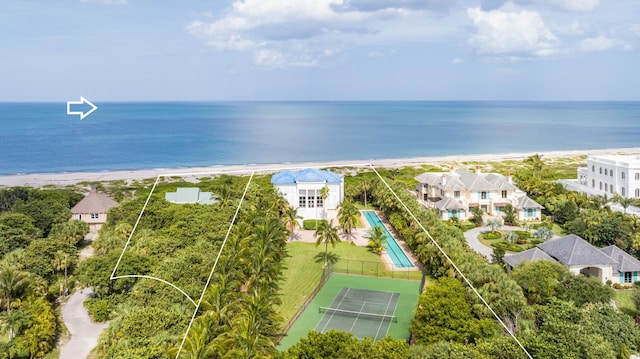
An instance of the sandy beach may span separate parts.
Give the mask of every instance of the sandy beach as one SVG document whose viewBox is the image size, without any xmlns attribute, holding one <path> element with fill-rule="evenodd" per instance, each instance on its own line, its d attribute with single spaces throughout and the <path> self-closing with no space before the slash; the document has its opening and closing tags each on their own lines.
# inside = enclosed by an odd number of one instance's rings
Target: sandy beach
<svg viewBox="0 0 640 359">
<path fill-rule="evenodd" d="M 23 186 L 41 187 L 49 185 L 58 186 L 72 185 L 81 182 L 95 182 L 119 180 L 139 180 L 161 176 L 181 176 L 188 180 L 215 174 L 247 174 L 253 171 L 257 173 L 270 173 L 284 169 L 340 167 L 355 166 L 365 167 L 371 165 L 378 168 L 395 168 L 428 164 L 437 165 L 443 163 L 477 161 L 489 161 L 520 160 L 535 154 L 540 154 L 545 159 L 591 155 L 640 154 L 640 147 L 628 148 L 559 151 L 543 151 L 493 154 L 470 154 L 408 158 L 318 162 L 270 164 L 237 165 L 184 168 L 166 168 L 135 170 L 93 172 L 45 173 L 0 176 L 0 187 Z"/>
</svg>

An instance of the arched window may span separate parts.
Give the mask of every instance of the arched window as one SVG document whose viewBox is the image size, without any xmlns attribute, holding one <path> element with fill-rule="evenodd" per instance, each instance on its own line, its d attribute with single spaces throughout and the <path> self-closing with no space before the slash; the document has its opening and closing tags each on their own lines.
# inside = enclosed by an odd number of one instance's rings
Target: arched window
<svg viewBox="0 0 640 359">
<path fill-rule="evenodd" d="M 602 174 L 602 167 L 599 167 L 599 173 Z"/>
<path fill-rule="evenodd" d="M 613 177 L 614 175 L 614 171 L 612 170 L 610 170 L 610 176 Z"/>
<path fill-rule="evenodd" d="M 621 196 L 624 197 L 626 196 L 625 189 L 623 186 L 621 189 Z"/>
<path fill-rule="evenodd" d="M 640 173 L 636 173 L 635 176 L 635 180 L 640 180 Z"/>
<path fill-rule="evenodd" d="M 596 180 L 592 179 L 592 188 L 595 188 L 595 181 Z"/>
<path fill-rule="evenodd" d="M 610 193 L 613 193 L 614 192 L 614 188 L 612 184 L 609 185 Z"/>
<path fill-rule="evenodd" d="M 640 197 L 640 189 L 636 189 L 635 192 L 635 197 Z"/>
<path fill-rule="evenodd" d="M 608 175 L 608 169 L 605 168 L 604 173 L 606 175 Z"/>
<path fill-rule="evenodd" d="M 624 179 L 625 179 L 625 172 L 621 172 L 621 178 Z"/>
<path fill-rule="evenodd" d="M 603 189 L 602 182 L 599 182 L 599 189 L 602 190 Z"/>
<path fill-rule="evenodd" d="M 595 167 L 596 166 L 592 165 L 592 172 L 595 172 Z"/>
</svg>

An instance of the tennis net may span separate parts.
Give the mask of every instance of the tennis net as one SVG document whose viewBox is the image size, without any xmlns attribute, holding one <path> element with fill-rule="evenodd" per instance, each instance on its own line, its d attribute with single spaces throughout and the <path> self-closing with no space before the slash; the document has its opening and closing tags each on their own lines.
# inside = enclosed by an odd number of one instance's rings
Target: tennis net
<svg viewBox="0 0 640 359">
<path fill-rule="evenodd" d="M 387 315 L 381 314 L 360 312 L 334 308 L 324 307 L 319 307 L 319 312 L 327 314 L 353 318 L 357 318 L 376 319 L 382 321 L 389 321 L 397 323 L 397 317 L 392 315 Z"/>
</svg>

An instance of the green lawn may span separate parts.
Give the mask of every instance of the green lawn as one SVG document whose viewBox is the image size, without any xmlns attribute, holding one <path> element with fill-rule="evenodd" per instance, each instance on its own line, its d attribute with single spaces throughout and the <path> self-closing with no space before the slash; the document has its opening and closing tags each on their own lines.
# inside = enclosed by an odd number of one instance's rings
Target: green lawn
<svg viewBox="0 0 640 359">
<path fill-rule="evenodd" d="M 289 256 L 285 261 L 284 279 L 281 284 L 282 302 L 279 309 L 280 314 L 286 323 L 292 318 L 321 280 L 323 266 L 324 250 L 323 244 L 317 247 L 313 243 L 297 242 L 288 242 L 287 247 Z M 392 272 L 385 269 L 379 256 L 371 252 L 367 248 L 351 245 L 345 242 L 337 243 L 335 248 L 329 247 L 330 255 L 337 257 L 338 261 L 334 266 L 334 272 L 346 272 L 347 262 L 351 268 L 350 272 L 361 274 L 363 265 L 366 275 L 417 280 L 422 280 L 422 274 L 419 270 L 409 271 L 400 271 Z"/>
<path fill-rule="evenodd" d="M 614 290 L 614 299 L 619 309 L 623 312 L 634 317 L 640 313 L 636 308 L 631 298 L 632 296 L 633 290 L 627 289 L 625 290 Z"/>
</svg>

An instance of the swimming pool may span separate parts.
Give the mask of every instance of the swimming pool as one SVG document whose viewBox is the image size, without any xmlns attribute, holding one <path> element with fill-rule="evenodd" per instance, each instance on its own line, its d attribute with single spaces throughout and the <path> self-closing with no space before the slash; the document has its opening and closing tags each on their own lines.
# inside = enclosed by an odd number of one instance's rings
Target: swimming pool
<svg viewBox="0 0 640 359">
<path fill-rule="evenodd" d="M 384 244 L 385 249 L 396 267 L 401 268 L 407 268 L 414 266 L 406 255 L 402 250 L 396 241 L 383 224 L 380 219 L 375 212 L 371 211 L 362 211 L 365 217 L 372 228 L 376 226 L 382 227 L 385 233 L 386 237 Z"/>
</svg>

